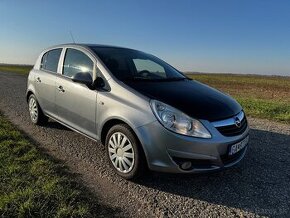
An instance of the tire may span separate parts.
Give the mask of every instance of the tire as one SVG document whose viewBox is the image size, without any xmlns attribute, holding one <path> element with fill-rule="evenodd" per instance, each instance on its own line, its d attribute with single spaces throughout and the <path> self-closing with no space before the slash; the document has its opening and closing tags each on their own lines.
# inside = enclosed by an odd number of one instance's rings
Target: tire
<svg viewBox="0 0 290 218">
<path fill-rule="evenodd" d="M 136 137 L 134 133 L 128 125 L 124 124 L 119 124 L 112 127 L 108 132 L 105 143 L 109 163 L 116 173 L 122 177 L 128 180 L 135 179 L 139 177 L 147 171 L 146 159 L 142 148 L 137 137 Z"/>
<path fill-rule="evenodd" d="M 48 121 L 48 117 L 44 115 L 35 96 L 36 95 L 32 94 L 29 97 L 28 102 L 28 106 L 30 117 L 31 120 L 33 124 L 38 125 L 43 125 L 47 123 Z"/>
</svg>

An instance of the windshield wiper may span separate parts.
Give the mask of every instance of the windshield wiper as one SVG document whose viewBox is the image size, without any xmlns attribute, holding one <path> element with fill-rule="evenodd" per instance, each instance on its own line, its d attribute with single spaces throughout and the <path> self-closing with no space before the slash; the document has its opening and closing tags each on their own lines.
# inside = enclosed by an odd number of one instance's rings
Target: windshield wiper
<svg viewBox="0 0 290 218">
<path fill-rule="evenodd" d="M 179 77 L 173 78 L 169 78 L 155 79 L 151 78 L 139 77 L 127 77 L 129 78 L 125 78 L 124 81 L 141 81 L 156 82 L 161 82 L 176 81 L 188 80 L 188 78 L 177 78 Z"/>
<path fill-rule="evenodd" d="M 158 81 L 177 81 L 188 80 L 188 78 L 181 78 L 175 77 L 177 78 L 169 78 L 161 79 Z"/>
<path fill-rule="evenodd" d="M 150 81 L 150 79 L 142 77 L 127 77 L 122 80 L 126 81 Z"/>
</svg>

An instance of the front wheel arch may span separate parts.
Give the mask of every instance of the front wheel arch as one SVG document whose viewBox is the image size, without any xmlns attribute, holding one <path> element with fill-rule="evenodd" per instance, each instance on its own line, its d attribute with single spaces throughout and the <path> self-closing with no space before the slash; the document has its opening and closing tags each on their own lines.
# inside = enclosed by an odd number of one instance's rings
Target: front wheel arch
<svg viewBox="0 0 290 218">
<path fill-rule="evenodd" d="M 105 145 L 107 151 L 108 159 L 108 160 L 115 171 L 118 174 L 122 177 L 129 180 L 138 178 L 143 175 L 141 174 L 146 174 L 148 171 L 148 164 L 147 159 L 142 146 L 139 139 L 132 128 L 130 126 L 123 122 L 112 126 L 109 130 L 106 136 Z M 121 149 L 122 151 L 121 152 L 129 152 L 125 150 L 124 151 L 122 149 L 123 147 L 113 147 L 110 148 L 111 143 L 109 143 L 110 137 L 115 134 L 119 134 L 120 136 L 120 132 L 125 138 L 126 136 L 128 141 L 129 139 L 131 143 L 131 148 L 135 151 L 137 155 L 136 156 L 134 155 L 133 161 L 135 161 L 135 163 L 129 172 L 122 172 L 122 167 L 118 169 L 118 165 L 117 165 L 112 162 L 117 161 L 109 158 L 113 157 L 114 156 L 114 154 L 116 159 L 119 157 L 116 156 L 118 151 L 117 151 L 116 150 L 112 157 L 112 154 L 110 153 L 114 153 L 114 151 L 110 151 L 108 150 L 114 150 L 114 148 L 118 149 L 117 150 Z M 119 158 L 124 158 L 122 153 L 121 153 Z M 123 166 L 123 170 L 126 169 Z M 120 166 L 120 161 L 119 163 L 119 168 Z"/>
<path fill-rule="evenodd" d="M 143 154 L 146 160 L 147 166 L 148 164 L 146 152 L 138 136 L 134 130 L 129 124 L 122 120 L 117 118 L 115 118 L 113 119 L 107 120 L 103 126 L 101 130 L 100 138 L 102 145 L 106 146 L 105 145 L 106 137 L 110 129 L 114 126 L 120 124 L 124 124 L 128 126 L 132 131 L 134 135 L 138 141 L 141 148 Z"/>
</svg>

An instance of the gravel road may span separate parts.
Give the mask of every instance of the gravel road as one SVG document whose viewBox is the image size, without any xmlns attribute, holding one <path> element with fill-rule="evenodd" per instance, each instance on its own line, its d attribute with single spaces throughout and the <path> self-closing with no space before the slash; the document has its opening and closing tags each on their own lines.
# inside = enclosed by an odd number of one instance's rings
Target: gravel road
<svg viewBox="0 0 290 218">
<path fill-rule="evenodd" d="M 236 167 L 222 172 L 203 175 L 179 175 L 152 173 L 135 183 L 126 181 L 116 176 L 108 166 L 103 146 L 84 137 L 51 120 L 46 127 L 38 127 L 31 124 L 28 113 L 25 99 L 26 77 L 10 73 L 0 73 L 0 110 L 7 117 L 33 140 L 41 148 L 55 158 L 64 162 L 72 172 L 77 174 L 78 179 L 93 192 L 98 199 L 111 210 L 103 215 L 134 217 L 191 217 L 195 216 L 204 217 L 257 217 L 261 216 L 272 217 L 289 217 L 290 211 L 290 126 L 259 119 L 249 119 L 251 127 L 250 138 L 250 146 L 244 160 Z"/>
</svg>

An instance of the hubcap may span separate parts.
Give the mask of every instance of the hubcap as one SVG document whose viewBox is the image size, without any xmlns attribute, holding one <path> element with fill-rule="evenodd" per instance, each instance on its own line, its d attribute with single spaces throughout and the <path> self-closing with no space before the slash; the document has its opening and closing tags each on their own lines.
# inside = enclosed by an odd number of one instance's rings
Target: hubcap
<svg viewBox="0 0 290 218">
<path fill-rule="evenodd" d="M 38 117 L 38 110 L 36 100 L 34 98 L 30 98 L 29 105 L 29 110 L 31 118 L 33 121 L 36 121 Z"/>
<path fill-rule="evenodd" d="M 110 138 L 108 147 L 110 160 L 115 168 L 119 171 L 123 173 L 127 173 L 131 171 L 134 165 L 134 160 L 135 158 L 133 146 L 127 136 L 120 132 L 115 132 Z"/>
</svg>

